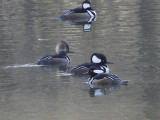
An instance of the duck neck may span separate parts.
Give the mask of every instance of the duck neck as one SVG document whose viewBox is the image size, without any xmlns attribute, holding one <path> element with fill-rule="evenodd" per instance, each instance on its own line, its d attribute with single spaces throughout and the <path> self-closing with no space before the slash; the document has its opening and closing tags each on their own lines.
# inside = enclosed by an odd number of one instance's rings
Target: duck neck
<svg viewBox="0 0 160 120">
<path fill-rule="evenodd" d="M 59 53 L 57 54 L 61 55 L 66 56 L 66 52 L 64 51 L 59 51 Z"/>
</svg>

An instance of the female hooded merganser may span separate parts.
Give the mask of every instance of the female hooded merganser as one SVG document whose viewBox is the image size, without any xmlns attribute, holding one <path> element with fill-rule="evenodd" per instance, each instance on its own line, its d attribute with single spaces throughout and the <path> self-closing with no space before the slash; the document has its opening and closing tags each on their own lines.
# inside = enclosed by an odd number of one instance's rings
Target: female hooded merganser
<svg viewBox="0 0 160 120">
<path fill-rule="evenodd" d="M 47 55 L 43 57 L 35 63 L 38 65 L 51 65 L 58 64 L 69 65 L 70 61 L 70 58 L 65 54 L 70 53 L 74 53 L 70 51 L 69 52 L 69 47 L 67 43 L 63 41 L 62 41 L 56 45 L 56 50 L 57 54 L 53 55 Z"/>
<path fill-rule="evenodd" d="M 105 73 L 104 69 L 102 69 L 99 67 L 94 67 L 94 66 L 89 69 L 90 78 L 88 80 L 89 85 L 92 86 L 95 84 L 102 85 L 111 85 L 122 84 L 127 85 L 128 81 L 129 80 L 122 80 L 118 77 L 115 75 Z"/>
<path fill-rule="evenodd" d="M 93 66 L 99 67 L 105 71 L 107 73 L 109 73 L 109 67 L 105 64 L 114 64 L 110 62 L 107 62 L 107 60 L 105 56 L 103 54 L 99 53 L 93 53 L 90 59 L 90 61 L 92 62 L 88 63 L 81 64 L 75 67 L 69 71 L 69 73 L 74 74 L 78 74 L 83 75 L 88 74 L 89 68 Z"/>
<path fill-rule="evenodd" d="M 92 21 L 96 21 L 96 12 L 93 10 L 92 9 L 89 1 L 87 0 L 85 0 L 82 4 L 82 8 L 78 8 L 72 9 L 68 11 L 58 18 L 60 18 L 62 20 L 77 21 L 86 21 L 90 22 Z"/>
</svg>

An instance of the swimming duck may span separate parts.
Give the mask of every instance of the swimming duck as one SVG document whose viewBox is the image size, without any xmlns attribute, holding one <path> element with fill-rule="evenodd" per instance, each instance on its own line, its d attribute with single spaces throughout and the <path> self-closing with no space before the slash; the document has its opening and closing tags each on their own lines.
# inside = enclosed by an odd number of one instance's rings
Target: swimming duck
<svg viewBox="0 0 160 120">
<path fill-rule="evenodd" d="M 68 11 L 59 17 L 59 19 L 66 21 L 70 21 L 81 22 L 85 21 L 89 22 L 96 21 L 96 16 L 97 18 L 96 11 L 94 11 L 91 7 L 91 5 L 89 1 L 87 0 L 85 0 L 82 4 L 82 8 L 78 8 L 72 9 Z"/>
<path fill-rule="evenodd" d="M 69 50 L 69 46 L 68 45 L 65 41 L 63 41 L 59 42 L 56 46 L 56 50 L 57 54 L 50 55 L 46 55 L 41 58 L 41 59 L 36 62 L 37 65 L 49 65 L 60 64 L 69 65 L 70 63 L 70 58 L 65 54 L 69 53 L 73 53 L 73 52 Z"/>
<path fill-rule="evenodd" d="M 76 66 L 69 71 L 69 73 L 73 74 L 77 74 L 82 75 L 88 74 L 89 68 L 93 66 L 99 67 L 105 71 L 105 73 L 109 73 L 109 67 L 105 64 L 114 64 L 112 62 L 108 62 L 107 59 L 103 54 L 99 53 L 93 53 L 90 58 L 90 61 L 92 61 L 88 63 L 84 63 Z"/>
<path fill-rule="evenodd" d="M 108 74 L 110 73 L 105 73 L 104 69 L 99 68 L 101 67 L 96 67 L 94 66 L 89 69 L 90 78 L 88 80 L 89 85 L 91 86 L 95 84 L 102 85 L 111 85 L 120 84 L 127 85 L 128 81 L 129 80 L 122 80 L 118 77 L 116 75 Z"/>
</svg>

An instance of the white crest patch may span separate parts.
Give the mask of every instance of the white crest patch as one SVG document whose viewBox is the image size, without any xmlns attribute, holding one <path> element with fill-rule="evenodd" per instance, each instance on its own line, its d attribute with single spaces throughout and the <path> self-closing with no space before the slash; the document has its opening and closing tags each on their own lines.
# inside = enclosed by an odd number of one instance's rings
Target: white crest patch
<svg viewBox="0 0 160 120">
<path fill-rule="evenodd" d="M 98 74 L 103 73 L 105 72 L 102 70 L 94 70 L 93 72 Z"/>
<path fill-rule="evenodd" d="M 92 62 L 95 63 L 100 63 L 101 62 L 101 58 L 100 60 L 97 56 L 94 55 L 92 58 Z"/>
<path fill-rule="evenodd" d="M 83 3 L 83 8 L 85 9 L 90 8 L 90 4 L 88 3 Z"/>
</svg>

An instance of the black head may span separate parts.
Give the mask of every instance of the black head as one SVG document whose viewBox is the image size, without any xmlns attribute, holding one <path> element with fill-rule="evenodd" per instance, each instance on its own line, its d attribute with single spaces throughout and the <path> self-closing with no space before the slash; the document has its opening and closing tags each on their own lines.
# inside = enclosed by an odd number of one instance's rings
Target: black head
<svg viewBox="0 0 160 120">
<path fill-rule="evenodd" d="M 91 63 L 99 64 L 100 65 L 108 64 L 112 64 L 114 63 L 108 62 L 107 63 L 107 59 L 103 54 L 99 53 L 93 53 L 91 57 Z"/>
</svg>

